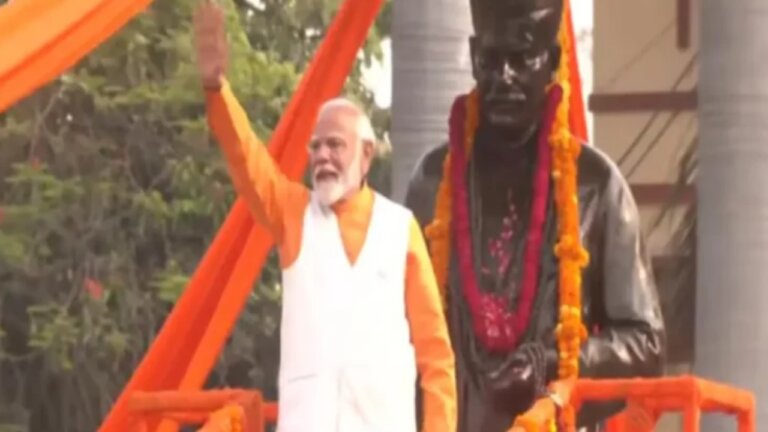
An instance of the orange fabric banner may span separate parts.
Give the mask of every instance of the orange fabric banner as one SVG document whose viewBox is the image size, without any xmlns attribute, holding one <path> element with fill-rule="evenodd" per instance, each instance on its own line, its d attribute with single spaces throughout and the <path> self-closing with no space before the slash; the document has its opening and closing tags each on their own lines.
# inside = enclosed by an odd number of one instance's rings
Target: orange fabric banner
<svg viewBox="0 0 768 432">
<path fill-rule="evenodd" d="M 137 390 L 148 391 L 176 388 L 187 390 L 199 389 L 209 374 L 244 305 L 272 244 L 272 240 L 264 228 L 254 225 L 252 217 L 242 202 L 238 200 L 181 298 L 100 429 L 104 432 L 122 431 L 129 417 L 127 402 L 130 393 Z M 270 151 L 288 177 L 299 180 L 303 174 L 307 163 L 305 144 L 309 139 L 317 110 L 324 101 L 337 95 L 341 90 L 358 52 L 384 0 L 346 0 L 339 12 L 297 89 L 271 140 Z M 168 423 L 161 426 L 164 431 L 177 430 L 175 425 Z"/>
<path fill-rule="evenodd" d="M 585 106 L 578 63 L 577 46 L 577 42 L 574 29 L 571 1 L 565 1 L 566 12 L 565 17 L 565 23 L 571 44 L 572 49 L 567 60 L 569 64 L 571 90 L 570 101 L 570 124 L 573 135 L 586 141 L 589 139 L 586 118 Z"/>
<path fill-rule="evenodd" d="M 0 7 L 0 86 L 0 113 L 57 77 L 102 43 L 150 4 L 151 0 L 13 0 Z"/>
</svg>

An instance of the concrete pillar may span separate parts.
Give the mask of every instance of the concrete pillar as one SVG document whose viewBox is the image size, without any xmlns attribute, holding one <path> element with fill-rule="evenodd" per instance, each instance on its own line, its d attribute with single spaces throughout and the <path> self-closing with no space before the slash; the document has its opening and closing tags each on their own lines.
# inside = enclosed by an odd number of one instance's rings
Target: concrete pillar
<svg viewBox="0 0 768 432">
<path fill-rule="evenodd" d="M 459 94 L 470 90 L 473 84 L 468 39 L 472 32 L 469 0 L 394 0 L 392 30 L 393 87 L 391 127 L 393 192 L 392 197 L 400 202 L 404 200 L 409 178 L 418 160 L 427 149 L 448 141 L 448 116 L 453 99 Z"/>
<path fill-rule="evenodd" d="M 752 390 L 757 398 L 757 430 L 768 429 L 768 24 L 768 0 L 702 0 L 699 100 L 700 134 L 698 185 L 698 289 L 696 297 L 696 340 L 694 372 L 698 375 Z M 718 431 L 736 430 L 735 425 L 706 417 L 702 430 Z"/>
</svg>

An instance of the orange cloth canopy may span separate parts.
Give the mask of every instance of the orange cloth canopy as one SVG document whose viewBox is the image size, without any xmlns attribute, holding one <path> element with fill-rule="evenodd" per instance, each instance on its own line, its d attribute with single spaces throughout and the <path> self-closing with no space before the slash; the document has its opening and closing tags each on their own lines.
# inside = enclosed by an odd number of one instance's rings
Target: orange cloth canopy
<svg viewBox="0 0 768 432">
<path fill-rule="evenodd" d="M 57 77 L 102 43 L 147 6 L 152 0 L 12 0 L 0 8 L 0 113 Z"/>
</svg>

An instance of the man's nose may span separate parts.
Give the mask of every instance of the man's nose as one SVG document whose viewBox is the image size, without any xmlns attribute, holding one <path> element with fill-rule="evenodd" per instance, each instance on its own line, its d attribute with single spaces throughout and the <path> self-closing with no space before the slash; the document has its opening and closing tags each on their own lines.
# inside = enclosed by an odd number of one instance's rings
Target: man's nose
<svg viewBox="0 0 768 432">
<path fill-rule="evenodd" d="M 316 146 L 313 152 L 313 158 L 318 162 L 325 162 L 330 160 L 331 155 L 331 151 L 328 145 L 320 144 Z"/>
</svg>

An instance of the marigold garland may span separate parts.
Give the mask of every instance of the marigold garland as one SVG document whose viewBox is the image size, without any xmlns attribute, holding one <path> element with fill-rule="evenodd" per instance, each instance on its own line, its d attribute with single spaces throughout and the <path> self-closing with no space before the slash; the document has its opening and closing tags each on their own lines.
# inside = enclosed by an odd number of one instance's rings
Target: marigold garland
<svg viewBox="0 0 768 432">
<path fill-rule="evenodd" d="M 559 36 L 559 40 L 563 54 L 555 81 L 563 88 L 564 96 L 559 107 L 554 130 L 559 132 L 552 138 L 553 154 L 553 177 L 555 181 L 555 200 L 558 211 L 558 228 L 559 240 L 555 248 L 555 254 L 559 258 L 560 306 L 559 323 L 556 330 L 559 354 L 559 363 L 558 374 L 560 379 L 568 379 L 577 378 L 579 374 L 579 357 L 581 344 L 587 337 L 587 332 L 582 320 L 581 290 L 582 286 L 581 271 L 588 263 L 589 257 L 581 242 L 577 185 L 578 163 L 581 145 L 569 131 L 570 72 L 568 62 L 570 52 L 574 49 L 565 24 L 570 12 L 566 1 Z M 568 406 L 563 409 L 562 420 L 570 431 L 575 425 L 575 412 L 572 406 Z"/>
<path fill-rule="evenodd" d="M 559 321 L 555 331 L 559 355 L 558 375 L 560 379 L 578 378 L 580 346 L 588 335 L 581 316 L 581 270 L 587 265 L 589 258 L 581 243 L 577 182 L 578 170 L 578 160 L 582 145 L 570 132 L 569 114 L 570 110 L 569 55 L 573 48 L 565 23 L 569 16 L 569 4 L 565 2 L 562 24 L 558 35 L 562 53 L 554 84 L 560 87 L 562 94 L 549 139 L 552 150 L 552 177 L 554 181 L 554 195 L 558 224 L 558 240 L 555 246 L 555 254 L 559 260 Z M 426 229 L 426 235 L 430 242 L 431 256 L 444 303 L 447 297 L 448 268 L 451 252 L 452 191 L 451 186 L 452 158 L 450 150 L 444 159 L 442 180 L 439 186 L 433 221 Z M 467 121 L 466 134 L 473 133 L 477 123 L 478 109 L 471 93 L 467 100 Z M 572 407 L 564 407 L 560 421 L 567 430 L 572 430 L 575 425 L 575 412 Z M 474 137 L 468 136 L 465 150 L 469 156 Z"/>
<path fill-rule="evenodd" d="M 238 404 L 231 403 L 233 404 L 228 404 L 211 414 L 208 421 L 200 431 L 201 432 L 243 432 L 244 416 L 243 408 Z"/>
</svg>

